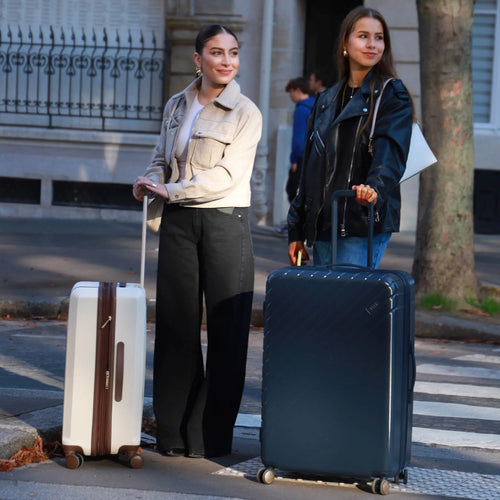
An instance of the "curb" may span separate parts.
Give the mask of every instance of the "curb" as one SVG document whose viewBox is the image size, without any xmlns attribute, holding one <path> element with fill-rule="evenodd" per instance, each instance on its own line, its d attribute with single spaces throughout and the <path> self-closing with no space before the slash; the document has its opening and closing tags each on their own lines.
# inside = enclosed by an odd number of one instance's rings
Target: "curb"
<svg viewBox="0 0 500 500">
<path fill-rule="evenodd" d="M 21 318 L 25 318 L 29 317 L 34 318 L 59 319 L 67 317 L 69 306 L 69 297 L 55 297 L 48 299 L 32 299 L 24 298 L 13 300 L 8 300 L 0 301 L 0 317 Z"/>
<path fill-rule="evenodd" d="M 14 417 L 5 417 L 0 419 L 0 459 L 8 459 L 24 446 L 28 447 L 32 447 L 37 437 L 40 437 L 46 441 L 55 441 L 61 439 L 61 434 L 63 418 L 63 404 L 18 415 Z M 153 405 L 152 398 L 144 397 L 143 416 L 153 416 Z"/>
<path fill-rule="evenodd" d="M 56 297 L 48 299 L 26 299 L 8 300 L 0 301 L 0 317 L 4 318 L 19 319 L 24 318 L 63 319 L 67 319 L 69 308 L 69 297 Z M 156 301 L 153 299 L 147 299 L 147 321 L 155 321 L 155 313 Z"/>
<path fill-rule="evenodd" d="M 424 310 L 417 310 L 415 314 L 415 337 L 455 340 L 474 340 L 500 342 L 500 326 L 467 319 L 444 315 L 440 313 Z M 54 297 L 53 299 L 33 300 L 28 299 L 0 301 L 0 317 L 17 318 L 67 319 L 69 306 L 69 297 Z M 252 311 L 251 322 L 252 327 L 262 328 L 264 324 L 264 318 L 263 309 L 254 307 Z M 155 313 L 156 303 L 155 299 L 147 299 L 147 321 L 155 322 Z M 494 292 L 499 294 L 500 287 L 491 287 Z"/>
<path fill-rule="evenodd" d="M 417 311 L 415 323 L 415 336 L 422 338 L 433 338 L 462 341 L 467 340 L 487 341 L 500 344 L 500 325 L 487 324 L 467 319 L 454 317 L 426 311 Z"/>
<path fill-rule="evenodd" d="M 56 406 L 30 412 L 12 417 L 7 417 L 0 419 L 0 458 L 4 459 L 8 459 L 24 446 L 31 447 L 38 436 L 47 441 L 52 441 L 60 439 L 60 434 L 62 422 L 63 409 L 63 405 Z"/>
</svg>

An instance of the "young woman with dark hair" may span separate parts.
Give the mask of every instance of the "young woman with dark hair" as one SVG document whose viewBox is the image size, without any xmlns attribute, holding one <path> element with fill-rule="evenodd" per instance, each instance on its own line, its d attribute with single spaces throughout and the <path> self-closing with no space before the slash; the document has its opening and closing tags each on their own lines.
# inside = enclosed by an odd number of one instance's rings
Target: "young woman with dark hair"
<svg viewBox="0 0 500 500">
<path fill-rule="evenodd" d="M 199 76 L 185 89 L 171 98 L 165 107 L 160 138 L 151 162 L 144 175 L 135 180 L 133 194 L 140 201 L 146 192 L 163 197 L 164 207 L 160 229 L 156 311 L 156 332 L 154 362 L 154 411 L 156 416 L 158 449 L 169 456 L 209 457 L 231 453 L 233 429 L 240 403 L 244 384 L 249 327 L 252 305 L 254 276 L 252 243 L 249 226 L 250 182 L 257 145 L 261 135 L 262 117 L 256 105 L 241 93 L 235 79 L 239 66 L 239 44 L 235 35 L 225 26 L 211 25 L 202 29 L 196 38 L 194 60 Z M 208 343 L 205 367 L 200 339 L 203 301 L 205 305 Z"/>
</svg>

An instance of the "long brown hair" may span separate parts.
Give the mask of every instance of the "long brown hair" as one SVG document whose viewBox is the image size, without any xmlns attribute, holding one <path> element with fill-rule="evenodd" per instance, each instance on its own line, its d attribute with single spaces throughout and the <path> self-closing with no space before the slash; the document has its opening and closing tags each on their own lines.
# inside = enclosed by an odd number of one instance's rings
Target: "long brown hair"
<svg viewBox="0 0 500 500">
<path fill-rule="evenodd" d="M 385 20 L 381 13 L 375 9 L 363 6 L 359 6 L 349 12 L 342 22 L 338 39 L 337 56 L 337 60 L 338 72 L 340 80 L 349 78 L 350 68 L 349 58 L 344 56 L 344 47 L 348 39 L 354 28 L 355 23 L 362 18 L 372 18 L 378 20 L 381 24 L 383 28 L 384 43 L 385 47 L 381 60 L 373 67 L 373 77 L 370 83 L 370 112 L 366 121 L 360 132 L 364 130 L 370 121 L 373 114 L 374 102 L 374 90 L 377 83 L 380 87 L 384 81 L 389 78 L 398 78 L 394 63 L 389 29 Z M 413 116 L 415 121 L 415 111 L 412 96 L 408 90 L 413 110 Z"/>
<path fill-rule="evenodd" d="M 341 25 L 338 42 L 337 57 L 337 61 L 338 71 L 340 79 L 349 76 L 350 68 L 349 58 L 344 56 L 344 47 L 348 39 L 354 28 L 355 23 L 362 18 L 372 18 L 378 20 L 381 24 L 383 28 L 383 32 L 385 48 L 381 60 L 374 66 L 374 81 L 381 81 L 390 77 L 397 78 L 397 74 L 394 65 L 389 29 L 385 20 L 381 14 L 375 9 L 362 6 L 359 6 L 348 13 Z"/>
</svg>

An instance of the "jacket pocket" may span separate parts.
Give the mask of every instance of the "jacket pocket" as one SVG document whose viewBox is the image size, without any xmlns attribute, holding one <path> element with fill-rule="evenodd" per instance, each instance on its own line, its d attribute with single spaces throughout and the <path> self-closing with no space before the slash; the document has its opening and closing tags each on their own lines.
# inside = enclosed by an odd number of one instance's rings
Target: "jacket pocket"
<svg viewBox="0 0 500 500">
<path fill-rule="evenodd" d="M 191 159 L 193 170 L 205 170 L 213 168 L 223 157 L 226 146 L 231 143 L 232 137 L 213 131 L 198 131 L 191 139 L 194 144 Z"/>
</svg>

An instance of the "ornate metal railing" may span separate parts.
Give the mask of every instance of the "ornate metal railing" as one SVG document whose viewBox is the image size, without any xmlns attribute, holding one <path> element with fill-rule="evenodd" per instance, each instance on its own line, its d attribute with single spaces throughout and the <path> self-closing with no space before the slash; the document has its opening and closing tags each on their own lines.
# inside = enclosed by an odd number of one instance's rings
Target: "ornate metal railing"
<svg viewBox="0 0 500 500">
<path fill-rule="evenodd" d="M 47 39 L 41 27 L 36 38 L 30 27 L 26 36 L 19 27 L 15 36 L 9 27 L 6 33 L 0 32 L 0 124 L 29 125 L 49 127 L 108 130 L 155 131 L 159 129 L 164 104 L 167 50 L 157 45 L 156 37 L 153 32 L 151 45 L 147 46 L 141 31 L 139 40 L 134 42 L 130 32 L 124 45 L 117 31 L 112 44 L 104 28 L 100 43 L 94 29 L 89 41 L 84 30 L 78 37 L 72 28 L 68 41 L 65 32 L 62 28 L 57 36 L 51 26 Z"/>
</svg>

